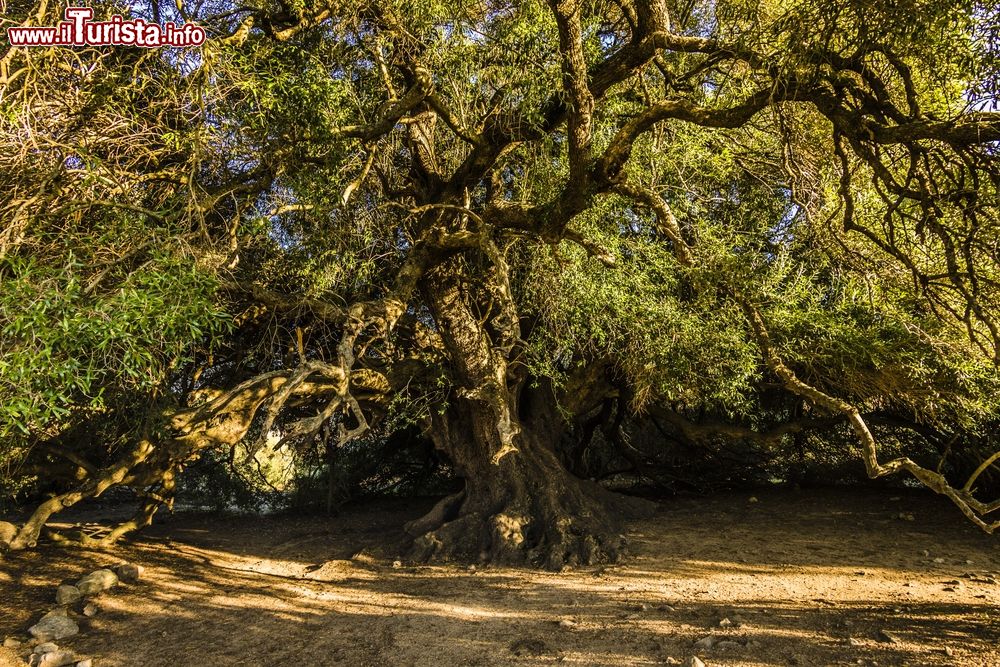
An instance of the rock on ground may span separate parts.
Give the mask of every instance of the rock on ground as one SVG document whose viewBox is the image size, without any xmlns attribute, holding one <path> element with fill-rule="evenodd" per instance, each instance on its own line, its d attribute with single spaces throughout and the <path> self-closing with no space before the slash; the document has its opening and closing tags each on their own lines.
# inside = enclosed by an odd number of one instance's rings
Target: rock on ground
<svg viewBox="0 0 1000 667">
<path fill-rule="evenodd" d="M 123 563 L 111 568 L 121 581 L 128 583 L 135 583 L 140 579 L 144 571 L 142 566 L 130 563 Z"/>
<path fill-rule="evenodd" d="M 61 585 L 57 588 L 56 595 L 56 603 L 62 605 L 67 605 L 74 604 L 82 598 L 82 593 L 78 587 L 70 585 Z"/>
<path fill-rule="evenodd" d="M 76 663 L 75 656 L 72 652 L 60 650 L 58 651 L 50 652 L 43 654 L 33 654 L 29 663 L 30 667 L 63 667 Z"/>
<path fill-rule="evenodd" d="M 29 629 L 29 633 L 38 640 L 44 643 L 65 638 L 78 634 L 79 630 L 79 626 L 65 614 L 65 610 L 59 609 L 48 613 L 37 623 Z"/>
<path fill-rule="evenodd" d="M 96 595 L 117 585 L 119 580 L 118 576 L 111 570 L 107 569 L 99 569 L 89 574 L 82 578 L 77 582 L 76 586 L 84 596 L 89 596 Z"/>
</svg>

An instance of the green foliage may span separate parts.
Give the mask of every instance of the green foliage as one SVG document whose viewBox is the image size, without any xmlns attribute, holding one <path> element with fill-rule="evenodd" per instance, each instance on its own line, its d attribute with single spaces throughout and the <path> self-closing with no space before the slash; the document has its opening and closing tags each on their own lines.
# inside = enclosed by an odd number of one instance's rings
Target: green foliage
<svg viewBox="0 0 1000 667">
<path fill-rule="evenodd" d="M 30 258 L 8 258 L 0 268 L 4 278 L 0 285 L 0 390 L 6 398 L 0 406 L 0 440 L 7 441 L 17 432 L 23 435 L 52 428 L 78 410 L 100 411 L 107 390 L 147 393 L 162 387 L 169 370 L 186 361 L 193 345 L 224 331 L 226 316 L 213 301 L 215 282 L 189 262 L 167 256 L 154 256 L 144 267 L 128 276 L 113 293 L 88 294 L 72 251 L 63 265 L 42 264 Z"/>
<path fill-rule="evenodd" d="M 918 159 L 897 146 L 841 138 L 846 158 L 836 153 L 829 120 L 814 103 L 778 102 L 781 93 L 820 85 L 837 102 L 888 127 L 913 118 L 933 122 L 996 99 L 998 48 L 988 24 L 997 11 L 970 0 L 830 0 L 670 2 L 672 31 L 713 38 L 728 46 L 714 54 L 665 49 L 604 93 L 593 114 L 593 154 L 598 157 L 636 115 L 661 102 L 703 112 L 739 106 L 753 93 L 771 92 L 775 102 L 738 125 L 667 120 L 639 135 L 619 178 L 653 192 L 671 209 L 696 261 L 685 267 L 655 214 L 596 180 L 571 203 L 584 211 L 563 222 L 617 259 L 610 268 L 542 224 L 562 206 L 570 171 L 566 113 L 571 113 L 556 21 L 546 1 L 397 0 L 369 3 L 291 1 L 192 7 L 217 35 L 232 34 L 253 9 L 255 24 L 242 39 L 219 38 L 192 52 L 38 50 L 10 55 L 11 88 L 0 91 L 0 214 L 7 223 L 0 240 L 0 461 L 11 494 L 27 488 L 14 471 L 34 443 L 58 439 L 69 427 L 156 397 L 181 405 L 199 388 L 230 388 L 255 374 L 338 357 L 341 323 L 309 312 L 308 302 L 339 307 L 392 295 L 402 267 L 418 247 L 461 280 L 462 297 L 496 342 L 498 274 L 509 269 L 526 340 L 511 342 L 510 367 L 525 361 L 534 380 L 561 383 L 582 367 L 610 368 L 601 380 L 626 384 L 633 410 L 669 407 L 687 415 L 765 427 L 797 417 L 801 402 L 777 386 L 745 321 L 740 298 L 759 306 L 779 353 L 803 380 L 864 410 L 905 416 L 921 426 L 978 438 L 1000 419 L 1000 380 L 985 323 L 956 284 L 974 265 L 978 282 L 969 288 L 988 313 L 999 309 L 995 239 L 1000 232 L 995 147 L 958 154 L 925 140 Z M 394 362 L 409 362 L 406 391 L 363 405 L 382 419 L 376 437 L 350 444 L 331 465 L 317 438 L 299 444 L 299 486 L 317 494 L 332 466 L 338 484 L 358 492 L 417 487 L 438 473 L 421 469 L 430 453 L 392 440 L 393 433 L 413 434 L 456 404 L 455 355 L 441 344 L 424 282 L 417 281 L 399 327 L 382 341 L 371 323 L 356 341 L 357 367 L 391 376 Z M 216 450 L 198 463 L 188 491 L 218 506 L 255 507 L 271 488 Z M 634 18 L 617 3 L 582 3 L 582 54 L 592 68 L 627 47 Z M 398 104 L 423 71 L 430 72 L 434 92 L 371 136 L 361 132 Z M 958 193 L 935 201 L 897 200 L 891 179 L 915 188 L 935 180 Z M 474 232 L 499 247 L 504 263 L 479 246 L 443 249 L 429 241 Z M 817 459 L 843 463 L 843 434 L 809 445 Z M 522 208 L 528 221 L 504 227 L 502 212 Z M 103 462 L 108 448 L 88 441 L 79 449 Z M 281 304 L 252 296 L 258 287 L 288 298 Z M 305 400 L 286 411 L 300 417 L 318 406 Z M 476 179 L 449 183 L 467 167 Z M 972 239 L 955 252 L 953 239 Z"/>
</svg>

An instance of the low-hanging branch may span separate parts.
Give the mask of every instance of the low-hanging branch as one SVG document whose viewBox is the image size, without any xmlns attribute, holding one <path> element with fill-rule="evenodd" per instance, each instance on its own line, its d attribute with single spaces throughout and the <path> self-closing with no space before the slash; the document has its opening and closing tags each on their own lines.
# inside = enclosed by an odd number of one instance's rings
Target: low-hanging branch
<svg viewBox="0 0 1000 667">
<path fill-rule="evenodd" d="M 879 463 L 877 443 L 860 412 L 854 405 L 825 393 L 802 381 L 782 360 L 775 349 L 760 311 L 746 298 L 738 297 L 767 367 L 780 378 L 789 391 L 823 409 L 842 414 L 846 417 L 860 442 L 862 456 L 869 477 L 875 479 L 904 471 L 909 473 L 928 488 L 947 497 L 976 525 L 989 534 L 1000 529 L 1000 520 L 990 522 L 985 516 L 1000 509 L 1000 499 L 989 503 L 983 502 L 974 497 L 973 484 L 985 470 L 1000 458 L 1000 452 L 986 459 L 961 488 L 953 487 L 941 473 L 922 467 L 908 457 L 899 457 L 884 463 Z"/>
</svg>

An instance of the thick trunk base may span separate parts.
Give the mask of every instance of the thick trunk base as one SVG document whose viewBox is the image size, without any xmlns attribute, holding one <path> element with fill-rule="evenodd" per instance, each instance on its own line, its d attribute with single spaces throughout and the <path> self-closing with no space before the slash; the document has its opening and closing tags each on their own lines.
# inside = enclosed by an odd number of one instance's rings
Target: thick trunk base
<svg viewBox="0 0 1000 667">
<path fill-rule="evenodd" d="M 469 480 L 465 491 L 444 499 L 427 515 L 407 525 L 406 530 L 414 539 L 409 556 L 418 561 L 455 560 L 495 564 L 542 566 L 553 571 L 569 566 L 616 562 L 628 551 L 624 533 L 627 520 L 651 515 L 656 506 L 653 502 L 612 493 L 594 483 L 578 479 L 568 474 L 553 457 L 525 460 L 524 451 L 511 456 L 494 469 L 487 476 Z"/>
</svg>

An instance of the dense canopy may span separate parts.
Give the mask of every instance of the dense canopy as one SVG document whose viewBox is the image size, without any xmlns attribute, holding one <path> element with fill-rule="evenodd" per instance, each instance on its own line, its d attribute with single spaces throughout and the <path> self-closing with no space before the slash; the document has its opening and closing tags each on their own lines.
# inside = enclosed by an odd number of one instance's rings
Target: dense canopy
<svg viewBox="0 0 1000 667">
<path fill-rule="evenodd" d="M 275 450 L 301 460 L 367 450 L 390 462 L 389 481 L 415 462 L 442 461 L 464 485 L 409 527 L 415 557 L 467 557 L 548 565 L 613 559 L 621 553 L 620 522 L 648 509 L 646 501 L 610 492 L 607 487 L 680 480 L 692 488 L 754 468 L 767 477 L 810 460 L 829 482 L 852 461 L 874 478 L 901 472 L 951 499 L 968 518 L 989 532 L 998 528 L 1000 381 L 1000 9 L 979 1 L 739 0 L 413 0 L 94 4 L 97 12 L 203 24 L 211 37 L 195 49 L 9 48 L 0 59 L 0 480 L 10 496 L 42 501 L 10 547 L 33 546 L 53 512 L 117 486 L 133 490 L 142 502 L 138 516 L 99 539 L 107 543 L 148 522 L 200 456 L 241 463 Z M 64 7 L 13 1 L 3 20 L 9 25 L 55 25 Z M 434 444 L 389 461 L 399 436 Z"/>
</svg>

